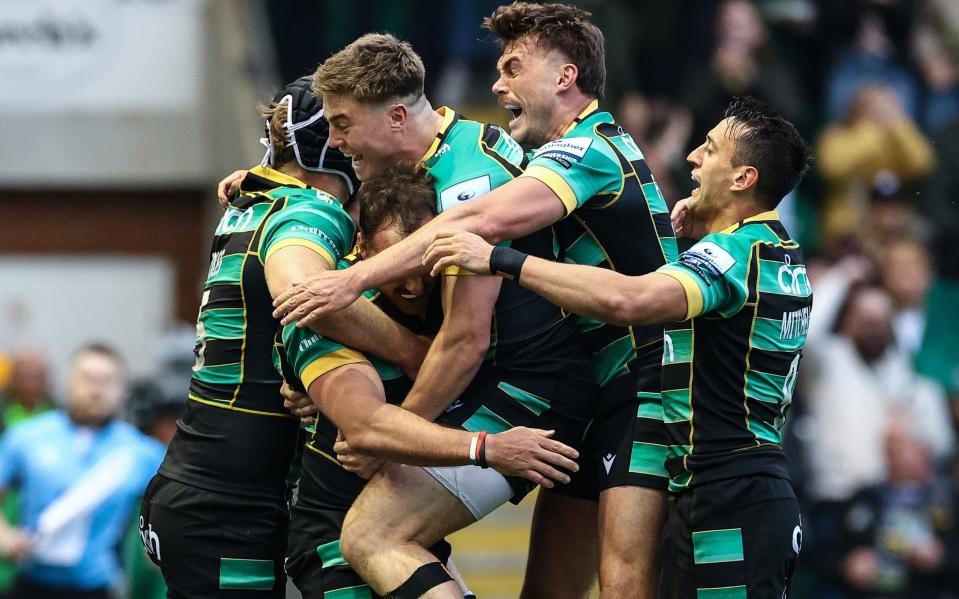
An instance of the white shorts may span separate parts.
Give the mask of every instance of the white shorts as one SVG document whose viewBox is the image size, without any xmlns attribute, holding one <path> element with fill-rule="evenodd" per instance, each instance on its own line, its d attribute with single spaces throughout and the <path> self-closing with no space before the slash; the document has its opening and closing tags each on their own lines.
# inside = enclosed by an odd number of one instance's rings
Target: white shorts
<svg viewBox="0 0 959 599">
<path fill-rule="evenodd" d="M 485 469 L 478 466 L 467 465 L 452 467 L 424 467 L 423 469 L 465 505 L 478 521 L 511 499 L 514 492 L 503 475 L 492 469 Z"/>
</svg>

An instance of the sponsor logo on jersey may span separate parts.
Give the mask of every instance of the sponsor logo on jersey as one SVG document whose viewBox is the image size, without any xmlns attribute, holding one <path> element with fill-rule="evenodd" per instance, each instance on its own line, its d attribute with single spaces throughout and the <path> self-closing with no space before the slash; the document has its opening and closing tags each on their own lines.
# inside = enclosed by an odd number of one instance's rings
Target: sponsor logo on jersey
<svg viewBox="0 0 959 599">
<path fill-rule="evenodd" d="M 451 186 L 444 190 L 440 194 L 440 201 L 442 210 L 446 210 L 460 203 L 478 198 L 491 190 L 491 180 L 488 174 L 461 182 Z"/>
<path fill-rule="evenodd" d="M 318 342 L 320 339 L 319 335 L 313 335 L 300 342 L 299 346 L 299 351 L 302 352 L 306 350 L 314 344 Z"/>
<path fill-rule="evenodd" d="M 215 233 L 218 235 L 231 233 L 248 229 L 254 217 L 254 210 L 252 206 L 243 211 L 231 207 L 226 211 L 219 224 Z"/>
<path fill-rule="evenodd" d="M 535 151 L 533 158 L 534 160 L 541 157 L 551 159 L 568 169 L 575 163 L 581 162 L 581 161 L 594 140 L 589 137 L 573 137 L 569 138 L 561 138 L 548 143 Z"/>
<path fill-rule="evenodd" d="M 809 289 L 808 277 L 805 266 L 801 265 L 792 266 L 790 256 L 786 255 L 784 259 L 784 264 L 779 269 L 777 273 L 777 277 L 779 285 L 783 292 L 792 295 L 801 295 Z"/>
<path fill-rule="evenodd" d="M 679 262 L 697 273 L 708 285 L 718 279 L 735 265 L 736 261 L 728 252 L 716 244 L 708 241 L 699 243 L 680 255 Z"/>
<path fill-rule="evenodd" d="M 438 150 L 434 153 L 434 158 L 438 158 L 447 152 L 451 150 L 451 146 L 447 143 L 443 143 Z"/>
<path fill-rule="evenodd" d="M 318 228 L 310 226 L 296 224 L 292 226 L 289 230 L 290 233 L 294 233 L 307 234 L 322 239 L 325 243 L 328 249 L 331 249 L 335 250 L 336 245 L 332 239 L 324 232 Z"/>
<path fill-rule="evenodd" d="M 222 266 L 223 258 L 225 253 L 225 249 L 211 253 L 211 261 L 208 273 L 208 278 L 212 278 L 216 276 L 220 271 Z"/>
</svg>

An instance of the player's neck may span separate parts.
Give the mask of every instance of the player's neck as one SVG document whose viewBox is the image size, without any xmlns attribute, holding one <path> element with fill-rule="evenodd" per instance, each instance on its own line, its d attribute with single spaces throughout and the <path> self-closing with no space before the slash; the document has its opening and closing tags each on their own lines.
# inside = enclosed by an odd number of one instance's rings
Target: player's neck
<svg viewBox="0 0 959 599">
<path fill-rule="evenodd" d="M 572 92 L 560 97 L 559 109 L 557 115 L 554 125 L 550 130 L 547 137 L 547 141 L 552 141 L 561 138 L 580 115 L 596 99 L 578 92 L 572 93 Z"/>
<path fill-rule="evenodd" d="M 732 201 L 713 218 L 707 220 L 707 231 L 710 233 L 722 231 L 739 222 L 756 215 L 768 211 L 768 209 L 752 200 L 745 201 Z"/>
<path fill-rule="evenodd" d="M 425 102 L 425 106 L 410 115 L 409 130 L 406 137 L 407 141 L 399 154 L 400 162 L 417 164 L 431 147 L 443 124 L 443 116 L 433 109 L 429 102 Z"/>
</svg>

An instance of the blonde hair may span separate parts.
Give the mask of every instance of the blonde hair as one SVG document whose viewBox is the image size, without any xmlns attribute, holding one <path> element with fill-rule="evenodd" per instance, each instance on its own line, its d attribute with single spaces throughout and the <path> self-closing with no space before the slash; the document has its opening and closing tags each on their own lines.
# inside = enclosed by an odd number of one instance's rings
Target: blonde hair
<svg viewBox="0 0 959 599">
<path fill-rule="evenodd" d="M 347 95 L 364 102 L 380 102 L 393 99 L 404 99 L 412 102 L 422 97 L 424 90 L 425 69 L 421 59 L 408 42 L 402 41 L 391 35 L 373 33 L 364 35 L 333 55 L 319 66 L 314 76 L 313 89 L 317 95 Z"/>
<path fill-rule="evenodd" d="M 267 120 L 268 136 L 273 166 L 278 167 L 295 160 L 295 153 L 289 131 L 287 127 L 288 109 L 287 103 L 283 102 L 274 106 L 259 106 L 260 116 Z"/>
</svg>

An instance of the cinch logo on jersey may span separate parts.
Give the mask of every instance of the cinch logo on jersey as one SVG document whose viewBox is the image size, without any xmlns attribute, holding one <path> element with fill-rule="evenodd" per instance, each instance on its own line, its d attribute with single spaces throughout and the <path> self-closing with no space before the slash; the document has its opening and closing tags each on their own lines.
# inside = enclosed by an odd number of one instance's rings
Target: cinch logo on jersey
<svg viewBox="0 0 959 599">
<path fill-rule="evenodd" d="M 731 268 L 735 265 L 736 261 L 728 252 L 712 242 L 700 242 L 679 256 L 679 262 L 700 274 L 707 284 L 718 279 Z"/>
<path fill-rule="evenodd" d="M 808 278 L 805 266 L 801 265 L 792 266 L 790 256 L 786 255 L 784 259 L 784 264 L 779 269 L 777 275 L 778 283 L 783 292 L 793 295 L 802 295 L 810 291 L 808 282 Z"/>
<path fill-rule="evenodd" d="M 210 267 L 208 273 L 208 277 L 214 277 L 219 273 L 222 266 L 223 258 L 226 250 L 219 250 L 211 254 L 211 262 Z"/>
<path fill-rule="evenodd" d="M 594 139 L 587 137 L 572 137 L 570 138 L 563 138 L 547 143 L 535 152 L 534 159 L 542 157 L 551 159 L 559 163 L 565 168 L 569 169 L 573 163 L 577 163 L 582 160 Z"/>
<path fill-rule="evenodd" d="M 230 208 L 226 211 L 217 228 L 215 234 L 220 235 L 228 234 L 234 232 L 246 230 L 250 227 L 255 215 L 255 212 L 252 207 L 245 210 L 239 210 L 234 208 Z"/>
<path fill-rule="evenodd" d="M 780 339 L 787 340 L 796 339 L 806 336 L 808 332 L 811 309 L 809 306 L 795 311 L 783 313 L 780 336 Z"/>
</svg>

